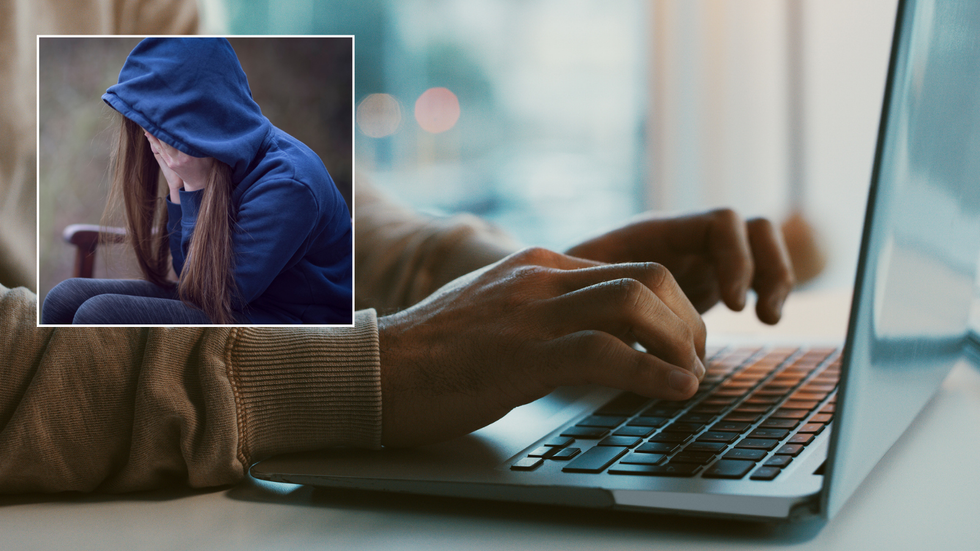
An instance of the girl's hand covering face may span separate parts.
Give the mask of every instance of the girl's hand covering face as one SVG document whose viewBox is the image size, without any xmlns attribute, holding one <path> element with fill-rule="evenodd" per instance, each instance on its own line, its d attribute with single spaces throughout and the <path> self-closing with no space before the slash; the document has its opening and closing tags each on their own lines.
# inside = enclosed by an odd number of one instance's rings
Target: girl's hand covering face
<svg viewBox="0 0 980 551">
<path fill-rule="evenodd" d="M 182 188 L 187 191 L 195 191 L 204 188 L 208 181 L 214 161 L 211 157 L 198 158 L 186 154 L 159 140 L 147 132 L 145 132 L 146 137 L 150 144 L 155 157 L 161 168 L 172 192 Z"/>
<path fill-rule="evenodd" d="M 156 144 L 161 143 L 148 133 L 144 131 L 145 136 L 150 144 L 152 151 L 157 162 L 161 169 L 170 190 L 171 200 L 175 203 L 179 203 L 179 196 L 178 192 L 184 187 L 184 182 L 177 173 L 170 169 L 161 156 L 160 149 Z"/>
</svg>

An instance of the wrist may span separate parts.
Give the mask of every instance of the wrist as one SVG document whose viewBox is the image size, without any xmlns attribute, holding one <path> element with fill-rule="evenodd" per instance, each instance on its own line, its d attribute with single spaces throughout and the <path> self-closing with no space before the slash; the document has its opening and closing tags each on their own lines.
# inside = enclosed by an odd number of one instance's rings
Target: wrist
<svg viewBox="0 0 980 551">
<path fill-rule="evenodd" d="M 193 192 L 198 190 L 203 189 L 204 185 L 202 184 L 195 184 L 191 182 L 185 181 L 183 183 L 183 190 L 187 192 Z"/>
</svg>

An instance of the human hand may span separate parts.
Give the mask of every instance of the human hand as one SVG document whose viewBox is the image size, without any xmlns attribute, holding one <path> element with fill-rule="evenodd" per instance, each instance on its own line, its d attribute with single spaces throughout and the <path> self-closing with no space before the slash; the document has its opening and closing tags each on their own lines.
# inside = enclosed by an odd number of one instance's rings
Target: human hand
<svg viewBox="0 0 980 551">
<path fill-rule="evenodd" d="M 151 150 L 163 174 L 168 186 L 170 199 L 175 204 L 180 204 L 179 192 L 184 186 L 183 180 L 165 163 L 160 154 L 159 141 L 147 132 L 144 132 Z"/>
<path fill-rule="evenodd" d="M 214 161 L 211 157 L 198 158 L 186 154 L 152 136 L 149 132 L 144 132 L 156 159 L 163 171 L 172 195 L 182 187 L 187 191 L 195 191 L 204 188 L 208 181 Z M 180 182 L 179 186 L 175 187 L 172 178 L 174 182 Z"/>
<path fill-rule="evenodd" d="M 647 396 L 676 400 L 685 399 L 694 394 L 704 373 L 705 328 L 700 316 L 669 273 L 662 265 L 647 263 L 606 265 L 540 249 L 525 249 L 489 266 L 456 279 L 409 309 L 379 319 L 383 416 L 383 443 L 387 446 L 423 444 L 467 433 L 497 420 L 513 408 L 544 396 L 559 386 L 592 383 L 636 392 Z M 648 350 L 640 352 L 630 345 L 636 341 Z"/>
<path fill-rule="evenodd" d="M 731 309 L 739 311 L 745 306 L 747 289 L 754 289 L 758 297 L 756 312 L 759 320 L 772 325 L 780 319 L 782 306 L 793 285 L 794 279 L 789 257 L 780 232 L 770 221 L 760 218 L 744 221 L 731 209 L 719 209 L 704 213 L 672 218 L 657 218 L 648 214 L 622 227 L 577 245 L 566 251 L 569 255 L 606 262 L 656 261 L 667 267 L 698 311 L 703 313 L 721 300 Z"/>
</svg>

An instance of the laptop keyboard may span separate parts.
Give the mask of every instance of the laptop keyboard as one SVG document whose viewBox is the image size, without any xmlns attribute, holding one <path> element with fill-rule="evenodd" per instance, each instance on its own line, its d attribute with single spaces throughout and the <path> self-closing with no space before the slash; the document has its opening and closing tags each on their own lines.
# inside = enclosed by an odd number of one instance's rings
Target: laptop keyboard
<svg viewBox="0 0 980 551">
<path fill-rule="evenodd" d="M 840 350 L 832 348 L 797 349 L 793 348 L 737 348 L 708 351 L 705 376 L 696 394 L 686 401 L 651 400 L 633 393 L 623 393 L 546 441 L 510 466 L 513 471 L 534 471 L 547 462 L 563 462 L 562 471 L 572 473 L 607 473 L 611 475 L 694 477 L 731 479 L 774 480 L 833 419 L 840 368 Z"/>
</svg>

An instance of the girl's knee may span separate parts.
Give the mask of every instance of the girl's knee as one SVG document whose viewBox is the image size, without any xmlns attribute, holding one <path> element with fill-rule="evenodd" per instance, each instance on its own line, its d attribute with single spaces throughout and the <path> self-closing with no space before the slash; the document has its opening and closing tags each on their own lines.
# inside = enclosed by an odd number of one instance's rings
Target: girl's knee
<svg viewBox="0 0 980 551">
<path fill-rule="evenodd" d="M 71 324 L 78 306 L 89 297 L 83 290 L 84 284 L 79 282 L 80 278 L 73 278 L 62 281 L 49 290 L 42 305 L 41 314 L 41 324 Z"/>
<path fill-rule="evenodd" d="M 97 295 L 86 300 L 78 307 L 74 314 L 72 324 L 103 324 L 118 323 L 117 318 L 118 305 L 113 295 Z"/>
</svg>

